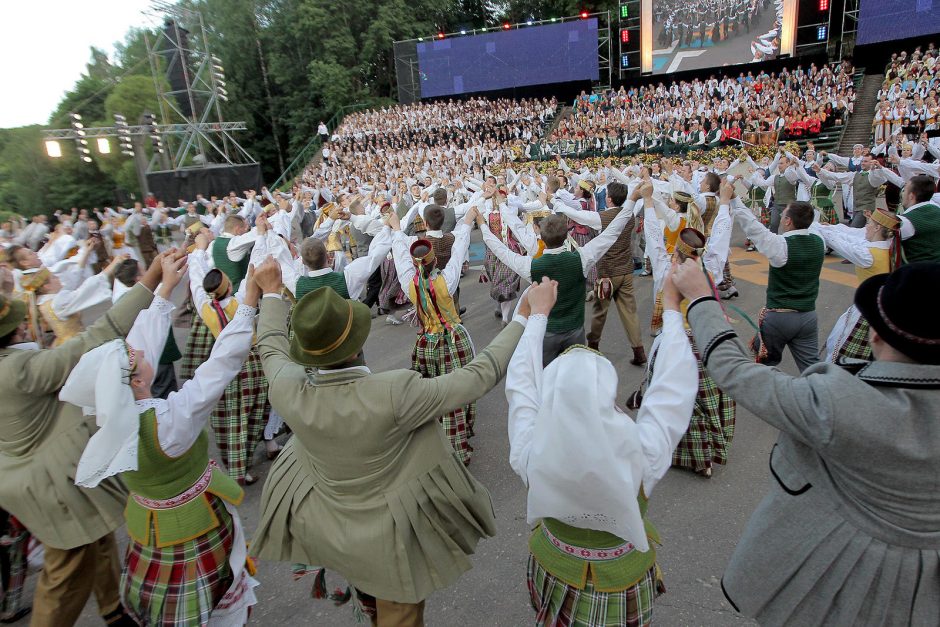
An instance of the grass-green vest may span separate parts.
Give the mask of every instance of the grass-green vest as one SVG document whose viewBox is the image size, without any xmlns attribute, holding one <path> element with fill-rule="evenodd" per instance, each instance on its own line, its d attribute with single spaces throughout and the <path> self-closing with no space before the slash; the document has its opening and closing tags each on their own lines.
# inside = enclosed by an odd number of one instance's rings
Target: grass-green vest
<svg viewBox="0 0 940 627">
<path fill-rule="evenodd" d="M 220 522 L 214 514 L 210 498 L 219 497 L 237 506 L 241 503 L 244 493 L 237 483 L 219 468 L 213 468 L 208 486 L 202 494 L 185 504 L 168 509 L 151 509 L 140 504 L 133 498 L 135 494 L 148 499 L 168 500 L 189 490 L 205 472 L 209 464 L 207 432 L 203 431 L 189 450 L 179 457 L 170 457 L 161 448 L 157 434 L 156 411 L 151 407 L 140 415 L 138 466 L 136 471 L 121 473 L 122 479 L 131 492 L 125 512 L 129 537 L 142 545 L 162 548 L 194 539 L 219 526 Z"/>
<path fill-rule="evenodd" d="M 933 204 L 926 204 L 901 214 L 912 223 L 915 229 L 915 236 L 902 241 L 902 246 L 905 262 L 928 261 L 940 261 L 940 207 Z"/>
<path fill-rule="evenodd" d="M 307 276 L 303 276 L 298 278 L 295 289 L 295 298 L 299 300 L 308 293 L 321 287 L 330 287 L 339 294 L 342 298 L 346 299 L 350 298 L 344 273 L 335 271 L 315 277 Z"/>
<path fill-rule="evenodd" d="M 247 274 L 250 260 L 250 254 L 246 253 L 241 261 L 232 261 L 227 254 L 227 245 L 231 238 L 223 237 L 217 237 L 212 244 L 212 255 L 215 267 L 227 275 L 232 284 L 232 292 L 237 291 L 241 282 Z"/>
<path fill-rule="evenodd" d="M 825 245 L 822 238 L 814 234 L 801 234 L 785 237 L 788 253 L 787 263 L 781 268 L 770 266 L 767 291 L 767 309 L 790 309 L 801 312 L 814 311 L 819 288 L 819 278 L 825 255 Z"/>
<path fill-rule="evenodd" d="M 546 276 L 558 282 L 558 294 L 557 301 L 550 314 L 547 325 L 547 332 L 560 333 L 572 331 L 584 326 L 585 297 L 586 283 L 580 253 L 568 251 L 555 254 L 544 254 L 531 262 L 531 278 L 534 284 Z"/>
</svg>

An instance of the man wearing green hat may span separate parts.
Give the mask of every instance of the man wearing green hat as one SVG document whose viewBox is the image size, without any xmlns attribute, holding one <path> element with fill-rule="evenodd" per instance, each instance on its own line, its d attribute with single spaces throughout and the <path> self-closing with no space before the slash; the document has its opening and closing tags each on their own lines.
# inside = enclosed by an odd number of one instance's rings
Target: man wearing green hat
<svg viewBox="0 0 940 627">
<path fill-rule="evenodd" d="M 444 376 L 426 379 L 411 369 L 372 373 L 364 363 L 362 349 L 372 327 L 369 308 L 358 301 L 343 299 L 334 289 L 322 287 L 309 293 L 295 305 L 291 318 L 293 339 L 287 333 L 289 303 L 282 301 L 280 268 L 270 259 L 256 269 L 255 278 L 263 293 L 258 341 L 273 406 L 295 433 L 272 467 L 263 491 L 261 517 L 251 551 L 262 559 L 315 564 L 340 572 L 363 596 L 375 598 L 377 625 L 423 626 L 424 601 L 432 592 L 452 585 L 471 565 L 470 558 L 479 539 L 495 534 L 494 513 L 488 492 L 463 466 L 444 434 L 437 417 L 480 399 L 501 380 L 529 315 L 548 317 L 557 296 L 557 282 L 546 280 L 529 288 L 512 322 L 466 366 Z"/>
<path fill-rule="evenodd" d="M 111 339 L 125 337 L 140 311 L 148 307 L 164 272 L 177 272 L 176 257 L 159 255 L 138 284 L 90 328 L 54 349 L 42 350 L 28 342 L 25 302 L 0 297 L 0 425 L 0 506 L 21 521 L 45 546 L 45 563 L 35 591 L 32 626 L 74 625 L 93 590 L 101 614 L 110 625 L 132 625 L 119 600 L 120 563 L 113 531 L 123 524 L 123 510 L 127 499 L 125 487 L 117 480 L 104 480 L 97 489 L 78 488 L 74 483 L 77 463 L 95 428 L 95 417 L 83 416 L 81 408 L 59 401 L 58 393 L 71 371 L 84 353 Z"/>
</svg>

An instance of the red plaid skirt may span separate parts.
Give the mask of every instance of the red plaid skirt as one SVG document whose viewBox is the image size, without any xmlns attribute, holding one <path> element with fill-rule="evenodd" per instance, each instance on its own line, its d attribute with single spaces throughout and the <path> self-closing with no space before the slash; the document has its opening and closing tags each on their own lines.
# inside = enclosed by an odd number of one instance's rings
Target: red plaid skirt
<svg viewBox="0 0 940 627">
<path fill-rule="evenodd" d="M 227 387 L 210 417 L 210 422 L 220 454 L 221 459 L 229 475 L 238 482 L 243 482 L 256 448 L 263 438 L 263 433 L 270 407 L 268 403 L 268 388 L 261 361 L 256 348 L 252 348 L 240 372 Z"/>
<path fill-rule="evenodd" d="M 470 337 L 462 325 L 457 325 L 451 331 L 439 334 L 419 334 L 413 350 L 412 361 L 412 369 L 418 372 L 425 378 L 432 378 L 450 373 L 470 363 L 474 356 L 474 350 Z M 449 441 L 460 459 L 465 465 L 469 463 L 473 449 L 469 443 L 469 438 L 473 436 L 473 428 L 476 410 L 474 402 L 441 417 L 440 421 Z"/>
</svg>

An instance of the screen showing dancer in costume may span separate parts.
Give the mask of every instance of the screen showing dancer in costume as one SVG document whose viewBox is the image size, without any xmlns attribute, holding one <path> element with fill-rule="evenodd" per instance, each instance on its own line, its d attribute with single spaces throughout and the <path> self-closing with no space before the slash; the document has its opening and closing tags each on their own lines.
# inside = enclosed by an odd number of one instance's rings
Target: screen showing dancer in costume
<svg viewBox="0 0 940 627">
<path fill-rule="evenodd" d="M 660 74 L 769 60 L 777 57 L 780 46 L 780 36 L 783 13 L 783 0 L 653 0 L 653 74 Z"/>
</svg>

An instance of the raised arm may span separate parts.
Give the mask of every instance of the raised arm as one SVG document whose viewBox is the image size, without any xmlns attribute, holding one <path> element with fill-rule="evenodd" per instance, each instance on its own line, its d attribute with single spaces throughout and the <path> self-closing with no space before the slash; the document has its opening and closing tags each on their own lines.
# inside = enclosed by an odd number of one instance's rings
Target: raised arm
<svg viewBox="0 0 940 627">
<path fill-rule="evenodd" d="M 643 479 L 644 492 L 648 497 L 670 467 L 673 452 L 688 428 L 697 390 L 698 370 L 685 329 L 681 313 L 672 309 L 663 312 L 663 329 L 656 354 L 656 366 L 649 386 L 644 396 L 636 421 L 641 444 L 649 467 Z M 507 394 L 509 386 L 509 377 L 507 377 Z"/>
<path fill-rule="evenodd" d="M 869 268 L 873 263 L 873 257 L 869 249 L 870 243 L 865 239 L 864 234 L 865 229 L 847 227 L 843 229 L 838 228 L 846 225 L 832 225 L 820 224 L 815 232 L 823 238 L 827 247 L 831 248 L 839 255 L 853 264 L 862 268 Z"/>
<path fill-rule="evenodd" d="M 469 224 L 465 222 L 461 222 L 455 228 L 453 232 L 454 240 L 451 251 L 451 256 L 442 273 L 450 293 L 452 294 L 457 290 L 461 276 L 461 270 L 469 248 L 470 240 L 471 228 Z"/>
<path fill-rule="evenodd" d="M 369 278 L 381 264 L 386 257 L 392 246 L 392 231 L 386 225 L 375 237 L 370 244 L 367 255 L 356 259 L 349 263 L 343 270 L 350 299 L 358 300 Z"/>
<path fill-rule="evenodd" d="M 736 203 L 732 208 L 734 219 L 745 234 L 755 245 L 758 250 L 767 257 L 771 266 L 780 267 L 786 264 L 788 256 L 787 244 L 783 236 L 773 233 L 758 220 L 752 212 L 741 204 Z"/>
<path fill-rule="evenodd" d="M 396 269 L 397 277 L 403 291 L 407 294 L 410 292 L 410 287 L 414 280 L 415 272 L 414 263 L 410 255 L 409 247 L 416 238 L 408 235 L 401 231 L 396 231 L 393 235 L 391 248 Z"/>
<path fill-rule="evenodd" d="M 505 391 L 508 403 L 508 425 L 510 449 L 509 460 L 510 466 L 528 486 L 527 469 L 535 423 L 541 404 L 541 386 L 543 371 L 543 341 L 547 323 L 547 315 L 531 316 L 509 363 L 505 385 Z"/>
<path fill-rule="evenodd" d="M 531 281 L 531 258 L 516 253 L 512 251 L 497 237 L 490 231 L 486 223 L 481 220 L 478 222 L 482 234 L 484 243 L 494 254 L 497 258 L 509 267 L 521 277 L 527 281 Z"/>
</svg>

